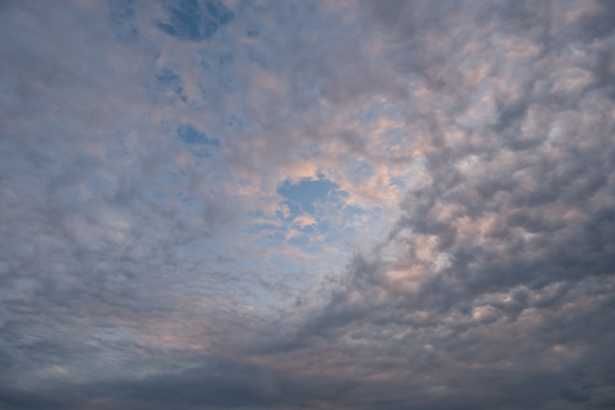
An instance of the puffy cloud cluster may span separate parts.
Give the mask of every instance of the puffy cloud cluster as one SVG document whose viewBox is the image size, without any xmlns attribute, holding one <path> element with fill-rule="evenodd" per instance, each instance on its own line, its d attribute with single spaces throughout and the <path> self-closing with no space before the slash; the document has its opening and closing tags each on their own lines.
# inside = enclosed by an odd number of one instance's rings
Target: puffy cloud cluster
<svg viewBox="0 0 615 410">
<path fill-rule="evenodd" d="M 0 274 L 0 404 L 8 409 L 229 408 L 412 409 L 601 409 L 615 404 L 615 334 L 610 325 L 615 318 L 615 87 L 615 8 L 609 1 L 425 1 L 421 0 L 268 2 L 201 0 L 156 2 L 66 2 L 65 7 L 10 1 L 0 7 L 0 58 L 8 62 L 0 78 Z"/>
</svg>

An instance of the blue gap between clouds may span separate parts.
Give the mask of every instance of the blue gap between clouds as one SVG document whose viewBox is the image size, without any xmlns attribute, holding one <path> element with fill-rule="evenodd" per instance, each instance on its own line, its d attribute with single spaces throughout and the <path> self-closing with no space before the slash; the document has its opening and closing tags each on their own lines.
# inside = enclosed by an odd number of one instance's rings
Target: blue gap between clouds
<svg viewBox="0 0 615 410">
<path fill-rule="evenodd" d="M 210 137 L 204 132 L 198 130 L 189 124 L 181 124 L 177 129 L 177 134 L 180 140 L 184 143 L 191 145 L 200 145 L 219 146 L 219 142 L 216 138 Z"/>
<path fill-rule="evenodd" d="M 173 70 L 169 68 L 163 68 L 156 74 L 156 78 L 158 81 L 162 90 L 166 91 L 170 91 L 175 94 L 179 95 L 183 95 L 183 89 L 181 77 Z"/>
<path fill-rule="evenodd" d="M 166 2 L 166 7 L 168 14 L 168 18 L 166 22 L 158 22 L 157 27 L 164 32 L 181 40 L 196 41 L 200 41 L 208 39 L 214 35 L 221 27 L 229 23 L 234 17 L 234 13 L 229 9 L 219 0 L 207 0 L 203 1 L 195 0 L 177 0 Z"/>
<path fill-rule="evenodd" d="M 288 180 L 285 181 L 278 186 L 277 192 L 286 199 L 285 203 L 289 207 L 292 218 L 302 213 L 306 213 L 315 214 L 315 202 L 323 201 L 330 197 L 341 193 L 338 188 L 337 184 L 321 176 L 317 179 L 305 179 L 295 182 Z"/>
</svg>

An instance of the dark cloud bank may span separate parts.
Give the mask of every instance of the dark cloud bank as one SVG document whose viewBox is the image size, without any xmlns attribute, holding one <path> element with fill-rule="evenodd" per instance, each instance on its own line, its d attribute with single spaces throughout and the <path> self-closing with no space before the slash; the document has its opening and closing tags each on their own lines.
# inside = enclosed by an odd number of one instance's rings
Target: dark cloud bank
<svg viewBox="0 0 615 410">
<path fill-rule="evenodd" d="M 275 1 L 3 2 L 0 6 L 0 245 L 0 409 L 92 409 L 604 409 L 615 408 L 615 34 L 615 3 L 604 1 Z M 307 295 L 293 290 L 295 276 L 277 276 L 249 258 L 249 246 L 236 239 L 257 205 L 231 187 L 247 175 L 273 175 L 293 160 L 304 160 L 304 147 L 331 147 L 368 160 L 375 170 L 415 164 L 422 170 L 404 182 L 396 216 L 385 237 L 367 238 L 341 272 L 331 272 Z M 377 137 L 338 114 L 363 109 L 377 114 L 384 103 L 394 108 L 399 134 Z M 385 149 L 377 154 L 367 148 L 373 138 L 382 138 Z M 247 81 L 259 77 L 256 95 Z"/>
</svg>

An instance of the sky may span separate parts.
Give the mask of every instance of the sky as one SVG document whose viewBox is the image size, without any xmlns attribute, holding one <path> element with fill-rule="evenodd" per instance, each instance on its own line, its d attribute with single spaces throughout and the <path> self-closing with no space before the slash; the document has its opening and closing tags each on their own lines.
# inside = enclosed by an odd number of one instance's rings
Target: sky
<svg viewBox="0 0 615 410">
<path fill-rule="evenodd" d="M 0 408 L 8 410 L 390 410 L 594 410 L 615 408 L 615 17 L 615 2 L 605 0 L 60 0 L 0 0 Z"/>
</svg>

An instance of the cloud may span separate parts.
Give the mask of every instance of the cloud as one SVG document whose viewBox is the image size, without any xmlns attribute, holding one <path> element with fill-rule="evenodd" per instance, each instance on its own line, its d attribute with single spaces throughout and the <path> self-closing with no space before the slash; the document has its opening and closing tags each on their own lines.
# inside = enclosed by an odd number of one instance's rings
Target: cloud
<svg viewBox="0 0 615 410">
<path fill-rule="evenodd" d="M 118 39 L 128 41 L 134 41 L 138 34 L 138 30 L 136 20 L 136 16 L 135 1 L 126 1 L 108 0 L 109 10 L 109 17 L 115 34 Z"/>
<path fill-rule="evenodd" d="M 312 216 L 304 214 L 302 214 L 295 218 L 294 222 L 298 227 L 303 228 L 311 226 L 316 224 L 316 220 Z"/>
<path fill-rule="evenodd" d="M 615 221 L 613 58 L 614 31 L 608 27 L 613 7 L 607 2 L 402 1 L 301 2 L 185 1 L 92 3 L 74 0 L 60 7 L 7 1 L 0 14 L 0 59 L 10 62 L 0 79 L 0 236 L 0 298 L 0 403 L 11 410 L 61 407 L 69 409 L 167 408 L 478 409 L 594 409 L 611 407 L 614 399 L 613 320 Z"/>
</svg>

